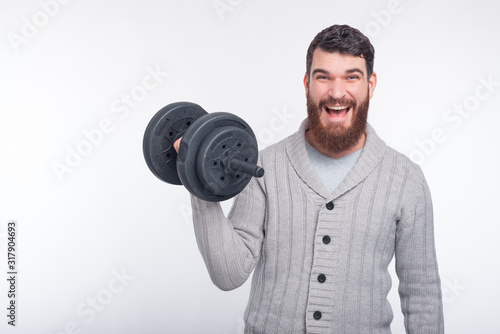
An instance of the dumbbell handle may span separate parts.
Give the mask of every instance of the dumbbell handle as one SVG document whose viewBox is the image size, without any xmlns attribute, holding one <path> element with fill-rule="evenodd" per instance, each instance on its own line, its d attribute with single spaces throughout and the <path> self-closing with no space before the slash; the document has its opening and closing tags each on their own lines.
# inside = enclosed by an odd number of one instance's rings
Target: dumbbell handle
<svg viewBox="0 0 500 334">
<path fill-rule="evenodd" d="M 232 158 L 231 160 L 230 158 L 228 165 L 231 170 L 235 171 L 239 171 L 252 176 L 260 178 L 264 175 L 264 169 L 261 167 L 236 158 Z"/>
</svg>

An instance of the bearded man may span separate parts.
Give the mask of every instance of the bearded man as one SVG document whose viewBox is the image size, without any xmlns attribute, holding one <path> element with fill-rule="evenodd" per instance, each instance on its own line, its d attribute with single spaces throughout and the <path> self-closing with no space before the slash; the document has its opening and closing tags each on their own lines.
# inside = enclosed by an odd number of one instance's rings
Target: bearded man
<svg viewBox="0 0 500 334">
<path fill-rule="evenodd" d="M 250 299 L 245 312 L 245 333 L 389 333 L 393 315 L 387 296 L 391 287 L 391 278 L 387 268 L 395 256 L 401 302 L 407 333 L 443 333 L 442 299 L 434 243 L 432 205 L 429 190 L 421 169 L 406 157 L 386 145 L 367 122 L 368 106 L 377 82 L 377 76 L 373 71 L 374 49 L 367 37 L 356 29 L 343 25 L 335 25 L 320 32 L 311 43 L 307 53 L 307 67 L 304 79 L 308 116 L 296 133 L 261 152 L 258 163 L 267 171 L 263 178 L 254 178 L 236 198 L 227 219 L 218 203 L 204 201 L 192 196 L 193 218 L 198 245 L 213 283 L 223 290 L 235 289 L 244 283 L 253 271 Z"/>
</svg>

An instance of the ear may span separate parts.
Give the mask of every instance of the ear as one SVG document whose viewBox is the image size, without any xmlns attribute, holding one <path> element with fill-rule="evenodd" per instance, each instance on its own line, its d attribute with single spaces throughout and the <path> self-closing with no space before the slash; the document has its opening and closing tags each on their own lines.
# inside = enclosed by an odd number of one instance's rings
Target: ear
<svg viewBox="0 0 500 334">
<path fill-rule="evenodd" d="M 308 73 L 305 73 L 303 81 L 304 86 L 305 90 L 305 94 L 307 98 L 308 95 L 309 87 L 309 78 L 307 74 Z"/>
<path fill-rule="evenodd" d="M 372 74 L 368 82 L 369 86 L 369 98 L 371 99 L 373 96 L 374 92 L 377 82 L 377 77 L 376 73 L 372 73 Z"/>
</svg>

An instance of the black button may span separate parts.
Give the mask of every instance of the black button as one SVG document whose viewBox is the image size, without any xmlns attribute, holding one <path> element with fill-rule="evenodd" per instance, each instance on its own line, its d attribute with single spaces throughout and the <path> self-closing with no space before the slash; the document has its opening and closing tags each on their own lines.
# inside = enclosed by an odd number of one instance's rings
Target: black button
<svg viewBox="0 0 500 334">
<path fill-rule="evenodd" d="M 325 235 L 322 240 L 324 244 L 328 244 L 332 241 L 331 240 L 330 236 L 326 235 Z"/>
<path fill-rule="evenodd" d="M 318 282 L 323 283 L 326 281 L 326 276 L 323 274 L 318 275 L 318 279 L 317 277 Z"/>
<path fill-rule="evenodd" d="M 329 210 L 333 210 L 334 206 L 334 203 L 333 202 L 329 202 L 326 204 L 326 208 Z"/>
<path fill-rule="evenodd" d="M 313 315 L 314 319 L 319 320 L 321 319 L 322 315 L 323 314 L 319 311 L 315 311 Z"/>
</svg>

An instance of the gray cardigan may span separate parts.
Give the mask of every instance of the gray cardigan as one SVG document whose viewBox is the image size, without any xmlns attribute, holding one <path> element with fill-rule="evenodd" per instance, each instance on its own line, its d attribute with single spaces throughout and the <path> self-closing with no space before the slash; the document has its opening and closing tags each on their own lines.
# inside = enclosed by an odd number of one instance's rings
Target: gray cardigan
<svg viewBox="0 0 500 334">
<path fill-rule="evenodd" d="M 265 168 L 265 176 L 260 179 L 253 179 L 236 200 L 227 219 L 219 204 L 205 201 L 192 197 L 193 217 L 197 242 L 212 281 L 222 290 L 232 290 L 243 284 L 254 270 L 249 301 L 245 313 L 245 333 L 390 333 L 390 325 L 393 315 L 387 296 L 392 284 L 388 266 L 395 254 L 401 302 L 407 333 L 444 333 L 441 292 L 434 243 L 432 205 L 429 190 L 421 169 L 406 157 L 387 146 L 368 124 L 366 144 L 357 162 L 334 193 L 328 193 L 307 157 L 304 134 L 308 125 L 305 119 L 298 132 L 260 152 L 259 163 Z"/>
</svg>

